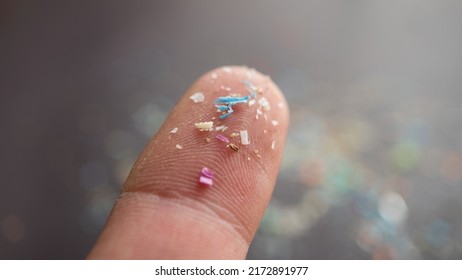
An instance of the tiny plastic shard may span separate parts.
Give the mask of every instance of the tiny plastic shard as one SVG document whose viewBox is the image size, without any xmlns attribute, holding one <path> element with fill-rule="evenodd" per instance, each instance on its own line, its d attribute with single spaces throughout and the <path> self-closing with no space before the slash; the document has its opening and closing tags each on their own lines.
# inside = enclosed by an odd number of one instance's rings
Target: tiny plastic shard
<svg viewBox="0 0 462 280">
<path fill-rule="evenodd" d="M 258 102 L 260 106 L 260 108 L 262 108 L 267 111 L 269 111 L 271 109 L 270 105 L 268 101 L 265 97 L 261 97 Z"/>
<path fill-rule="evenodd" d="M 220 134 L 217 134 L 216 137 L 217 139 L 224 142 L 229 143 L 228 137 L 227 139 L 225 136 L 224 136 Z"/>
<path fill-rule="evenodd" d="M 217 131 L 220 131 L 225 132 L 223 131 L 227 130 L 228 127 L 224 125 L 220 125 L 222 126 L 218 126 L 214 129 Z"/>
<path fill-rule="evenodd" d="M 248 101 L 251 97 L 249 96 L 239 97 L 241 96 L 224 96 L 222 97 L 218 97 L 215 101 L 214 103 L 217 108 L 217 112 L 222 112 L 222 115 L 218 118 L 223 119 L 229 116 L 233 111 L 233 110 L 232 106 L 239 103 L 247 103 Z M 219 104 L 226 104 L 224 105 L 217 105 Z"/>
<path fill-rule="evenodd" d="M 251 80 L 252 79 L 254 74 L 256 70 L 252 68 L 248 70 L 246 74 L 247 74 L 248 81 L 249 80 Z"/>
<path fill-rule="evenodd" d="M 205 141 L 208 143 L 212 142 L 211 141 L 211 139 L 209 138 L 205 138 Z"/>
<path fill-rule="evenodd" d="M 238 152 L 239 148 L 238 146 L 232 143 L 226 146 L 228 147 L 234 151 Z"/>
<path fill-rule="evenodd" d="M 256 119 L 258 120 L 260 115 L 262 115 L 262 113 L 261 108 L 257 108 L 256 113 Z"/>
<path fill-rule="evenodd" d="M 234 137 L 239 136 L 239 134 L 237 133 L 231 133 L 229 136 L 233 138 Z"/>
<path fill-rule="evenodd" d="M 204 176 L 200 176 L 199 182 L 203 185 L 205 185 L 209 187 L 211 187 L 213 184 L 213 180 Z"/>
<path fill-rule="evenodd" d="M 203 167 L 201 171 L 201 174 L 206 177 L 213 179 L 213 172 L 206 167 Z"/>
<path fill-rule="evenodd" d="M 183 149 L 183 146 L 179 144 L 176 144 L 176 148 L 179 149 Z"/>
<path fill-rule="evenodd" d="M 204 94 L 201 92 L 198 92 L 194 93 L 194 94 L 190 96 L 190 99 L 194 101 L 194 103 L 203 102 L 205 99 Z"/>
<path fill-rule="evenodd" d="M 249 107 L 253 106 L 254 104 L 255 106 L 256 100 L 254 99 L 250 100 L 248 103 Z"/>
<path fill-rule="evenodd" d="M 272 120 L 272 124 L 273 126 L 277 126 L 279 124 L 277 120 Z"/>
<path fill-rule="evenodd" d="M 172 134 L 177 133 L 178 129 L 176 126 L 175 128 L 174 128 L 169 132 L 172 133 L 174 133 Z"/>
<path fill-rule="evenodd" d="M 213 184 L 213 172 L 206 167 L 203 167 L 201 171 L 201 175 L 199 179 L 199 182 L 203 185 L 205 185 L 211 187 Z"/>
<path fill-rule="evenodd" d="M 200 123 L 195 123 L 195 127 L 199 129 L 199 131 L 213 131 L 213 122 L 198 122 Z"/>
<path fill-rule="evenodd" d="M 246 145 L 250 144 L 250 142 L 248 136 L 248 131 L 246 130 L 241 130 L 240 132 L 241 144 Z"/>
<path fill-rule="evenodd" d="M 241 97 L 237 96 L 225 96 L 223 97 L 219 97 L 215 100 L 215 104 L 234 104 L 232 105 L 239 103 L 247 103 L 250 98 L 250 96 L 245 96 Z"/>
<path fill-rule="evenodd" d="M 227 73 L 231 73 L 232 71 L 233 70 L 229 67 L 223 67 L 222 70 Z"/>
<path fill-rule="evenodd" d="M 245 86 L 246 84 L 247 89 L 253 98 L 256 98 L 257 94 L 256 93 L 257 87 L 254 86 L 250 81 L 246 80 L 247 81 L 244 81 Z"/>
<path fill-rule="evenodd" d="M 274 150 L 275 148 L 276 140 L 273 140 L 271 145 L 271 149 Z"/>
</svg>

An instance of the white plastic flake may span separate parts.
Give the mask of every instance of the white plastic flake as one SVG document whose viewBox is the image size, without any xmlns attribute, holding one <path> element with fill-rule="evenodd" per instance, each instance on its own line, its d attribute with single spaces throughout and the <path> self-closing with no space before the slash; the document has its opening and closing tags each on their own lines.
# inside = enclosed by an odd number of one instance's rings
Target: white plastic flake
<svg viewBox="0 0 462 280">
<path fill-rule="evenodd" d="M 215 129 L 216 131 L 220 131 L 224 132 L 228 127 L 223 125 L 219 126 L 218 125 Z"/>
<path fill-rule="evenodd" d="M 227 73 L 231 73 L 232 71 L 233 70 L 229 67 L 223 67 L 222 70 Z"/>
<path fill-rule="evenodd" d="M 201 131 L 213 131 L 213 122 L 198 122 L 200 123 L 195 123 L 196 128 L 197 128 Z"/>
<path fill-rule="evenodd" d="M 174 128 L 169 132 L 172 133 L 177 133 L 178 129 L 176 126 L 175 128 Z"/>
<path fill-rule="evenodd" d="M 261 97 L 259 101 L 258 100 L 259 104 L 259 107 L 265 109 L 263 110 L 269 111 L 271 109 L 270 105 L 268 101 L 265 97 Z"/>
<path fill-rule="evenodd" d="M 204 94 L 201 92 L 198 92 L 194 93 L 194 94 L 190 96 L 190 99 L 194 101 L 194 103 L 203 102 L 205 99 Z"/>
<path fill-rule="evenodd" d="M 246 130 L 241 130 L 240 133 L 241 143 L 242 145 L 246 145 L 250 144 L 250 142 L 248 136 L 248 131 Z"/>
</svg>

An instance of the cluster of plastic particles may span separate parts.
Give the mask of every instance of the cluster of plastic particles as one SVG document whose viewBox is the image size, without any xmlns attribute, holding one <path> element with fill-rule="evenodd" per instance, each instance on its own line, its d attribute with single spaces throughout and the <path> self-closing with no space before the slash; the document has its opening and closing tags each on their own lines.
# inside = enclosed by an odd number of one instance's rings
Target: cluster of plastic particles
<svg viewBox="0 0 462 280">
<path fill-rule="evenodd" d="M 220 92 L 226 92 L 225 96 L 221 96 L 212 101 L 207 100 L 206 95 L 201 91 L 196 92 L 188 98 L 193 101 L 191 105 L 193 113 L 195 107 L 201 103 L 210 102 L 210 107 L 215 109 L 218 114 L 217 118 L 212 116 L 211 120 L 200 120 L 194 123 L 195 128 L 204 135 L 205 144 L 209 143 L 216 140 L 223 143 L 223 148 L 239 153 L 247 160 L 251 160 L 251 158 L 246 150 L 250 150 L 251 136 L 248 129 L 232 129 L 233 113 L 236 114 L 232 107 L 240 106 L 249 110 L 255 110 L 255 119 L 259 120 L 261 116 L 265 121 L 269 121 L 267 113 L 270 111 L 271 107 L 268 101 L 264 96 L 264 90 L 255 86 L 251 81 L 253 74 L 255 70 L 249 69 L 247 75 L 247 79 L 242 81 L 245 93 L 234 90 L 230 86 L 223 85 L 219 87 Z M 213 173 L 209 167 L 203 167 L 199 180 L 200 185 L 211 187 L 213 184 Z M 212 84 L 216 82 L 219 74 L 228 75 L 232 74 L 232 69 L 228 67 L 224 67 L 219 71 L 213 72 L 210 77 Z M 253 152 L 257 158 L 261 158 L 259 150 L 254 147 Z M 175 127 L 169 133 L 175 134 L 179 132 L 179 128 Z M 279 124 L 277 120 L 271 120 L 272 127 Z M 183 144 L 177 143 L 176 148 L 180 150 L 183 149 Z M 274 151 L 276 140 L 272 140 L 271 147 Z M 262 132 L 267 134 L 267 129 Z M 222 123 L 226 121 L 226 125 Z M 242 148 L 246 145 L 246 149 Z"/>
</svg>

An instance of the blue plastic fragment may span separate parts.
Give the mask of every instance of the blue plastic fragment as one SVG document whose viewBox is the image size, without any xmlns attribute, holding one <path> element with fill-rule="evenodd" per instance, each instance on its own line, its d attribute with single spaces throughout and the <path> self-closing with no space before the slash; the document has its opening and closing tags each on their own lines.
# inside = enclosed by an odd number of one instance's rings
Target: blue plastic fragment
<svg viewBox="0 0 462 280">
<path fill-rule="evenodd" d="M 244 84 L 245 84 L 248 90 L 251 94 L 252 97 L 255 98 L 256 98 L 257 95 L 255 89 L 254 91 L 255 86 L 249 81 L 248 80 L 244 80 Z"/>
<path fill-rule="evenodd" d="M 227 96 L 223 97 L 219 97 L 215 100 L 215 104 L 220 104 L 222 103 L 229 104 L 246 103 L 250 98 L 250 96 L 238 97 L 230 96 Z"/>
<path fill-rule="evenodd" d="M 222 105 L 216 105 L 217 109 L 220 111 L 224 111 L 228 109 L 228 106 Z"/>
<path fill-rule="evenodd" d="M 224 119 L 228 117 L 232 112 L 229 112 L 220 116 L 219 117 L 220 119 Z"/>
<path fill-rule="evenodd" d="M 224 119 L 228 117 L 233 111 L 232 106 L 239 103 L 245 103 L 252 97 L 250 96 L 239 97 L 233 96 L 226 96 L 224 97 L 219 97 L 215 100 L 214 104 L 227 104 L 225 105 L 215 105 L 220 112 L 222 112 L 227 111 L 227 112 L 219 117 L 220 119 Z"/>
</svg>

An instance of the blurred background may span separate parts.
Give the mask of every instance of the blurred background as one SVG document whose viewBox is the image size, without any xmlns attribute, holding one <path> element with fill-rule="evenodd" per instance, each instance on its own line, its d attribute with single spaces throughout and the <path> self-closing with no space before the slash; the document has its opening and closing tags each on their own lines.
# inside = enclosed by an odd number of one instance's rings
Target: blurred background
<svg viewBox="0 0 462 280">
<path fill-rule="evenodd" d="M 248 255 L 253 259 L 462 259 L 462 2 L 455 0 L 260 1 L 22 1 L 0 1 L 0 173 L 2 184 L 0 191 L 0 259 L 67 259 L 84 258 L 96 240 L 131 166 L 144 146 L 160 126 L 170 109 L 193 81 L 206 71 L 222 65 L 247 65 L 271 76 L 285 93 L 291 108 L 291 125 L 283 163 L 274 196 Z"/>
</svg>

